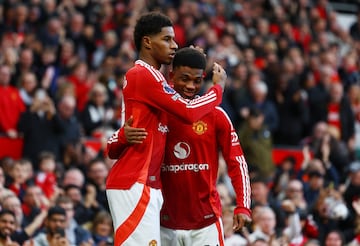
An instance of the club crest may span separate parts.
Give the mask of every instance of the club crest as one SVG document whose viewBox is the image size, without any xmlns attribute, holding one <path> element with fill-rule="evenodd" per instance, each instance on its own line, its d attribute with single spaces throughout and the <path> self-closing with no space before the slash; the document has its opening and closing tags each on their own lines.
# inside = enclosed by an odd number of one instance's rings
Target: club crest
<svg viewBox="0 0 360 246">
<path fill-rule="evenodd" d="M 196 121 L 198 122 L 194 122 L 192 128 L 195 133 L 199 135 L 201 135 L 205 133 L 206 130 L 207 132 L 207 124 L 205 122 L 201 121 Z"/>
</svg>

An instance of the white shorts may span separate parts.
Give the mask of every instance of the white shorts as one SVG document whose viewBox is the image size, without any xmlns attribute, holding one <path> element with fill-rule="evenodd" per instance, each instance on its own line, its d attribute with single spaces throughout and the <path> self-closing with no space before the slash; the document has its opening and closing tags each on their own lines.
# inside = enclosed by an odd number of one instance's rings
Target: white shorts
<svg viewBox="0 0 360 246">
<path fill-rule="evenodd" d="M 114 246 L 127 245 L 135 245 L 160 246 L 160 211 L 163 201 L 162 194 L 160 189 L 154 189 L 139 183 L 135 183 L 129 190 L 111 189 L 106 190 L 107 197 L 115 231 Z"/>
<path fill-rule="evenodd" d="M 161 241 L 162 245 L 167 246 L 224 246 L 224 233 L 223 226 L 221 218 L 219 218 L 218 221 L 206 227 L 200 229 L 192 230 L 175 230 L 167 228 L 161 226 Z"/>
</svg>

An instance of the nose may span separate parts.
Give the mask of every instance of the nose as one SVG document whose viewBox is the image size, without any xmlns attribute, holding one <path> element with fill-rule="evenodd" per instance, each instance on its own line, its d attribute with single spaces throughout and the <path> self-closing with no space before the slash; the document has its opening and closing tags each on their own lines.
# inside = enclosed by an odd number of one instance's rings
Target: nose
<svg viewBox="0 0 360 246">
<path fill-rule="evenodd" d="M 178 49 L 178 45 L 174 39 L 172 39 L 171 46 L 172 49 Z"/>
<path fill-rule="evenodd" d="M 195 84 L 193 80 L 191 80 L 187 83 L 186 84 L 186 88 L 189 90 L 194 90 L 195 88 Z"/>
</svg>

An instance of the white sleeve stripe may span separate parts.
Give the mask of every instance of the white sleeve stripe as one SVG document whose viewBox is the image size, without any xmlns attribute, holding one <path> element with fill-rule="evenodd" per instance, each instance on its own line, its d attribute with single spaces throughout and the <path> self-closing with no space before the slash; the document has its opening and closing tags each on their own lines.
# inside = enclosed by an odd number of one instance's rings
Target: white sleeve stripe
<svg viewBox="0 0 360 246">
<path fill-rule="evenodd" d="M 217 99 L 217 95 L 214 91 L 210 91 L 210 92 L 203 96 L 192 100 L 188 101 L 180 97 L 179 100 L 180 101 L 187 105 L 187 108 L 197 108 L 215 101 Z M 150 65 L 140 60 L 139 60 L 135 62 L 137 63 L 136 64 L 140 65 L 146 68 L 152 75 L 156 80 L 158 82 L 160 82 L 167 81 L 161 72 Z"/>
<path fill-rule="evenodd" d="M 241 156 L 236 158 L 239 163 L 240 168 L 242 177 L 243 187 L 243 202 L 244 202 L 243 206 L 247 208 L 250 208 L 251 204 L 251 191 L 250 184 L 249 175 L 245 175 L 247 172 L 247 164 L 244 155 Z"/>
<path fill-rule="evenodd" d="M 213 99 L 207 99 L 209 100 L 200 103 L 194 104 L 196 105 L 192 104 L 188 104 L 187 107 L 188 108 L 192 109 L 193 108 L 198 108 L 205 105 L 210 103 L 211 102 L 217 101 L 216 100 L 216 98 L 211 98 Z"/>
<path fill-rule="evenodd" d="M 188 108 L 196 108 L 217 100 L 217 95 L 215 93 L 211 93 L 211 94 L 204 96 L 203 96 L 201 100 L 195 99 L 197 100 L 194 100 L 188 101 L 182 98 L 179 98 L 179 102 L 180 101 L 187 105 Z"/>
<path fill-rule="evenodd" d="M 163 76 L 159 76 L 159 75 L 154 69 L 147 67 L 146 67 L 150 72 L 156 80 L 158 82 L 164 81 L 164 77 Z"/>
<path fill-rule="evenodd" d="M 157 82 L 161 82 L 166 80 L 165 79 L 161 72 L 160 71 L 156 69 L 152 66 L 140 60 L 137 60 L 135 63 L 144 67 L 149 71 L 156 80 Z"/>
<path fill-rule="evenodd" d="M 209 98 L 216 97 L 216 93 L 214 91 L 210 91 L 210 92 L 206 94 L 201 97 L 199 97 L 195 99 L 190 100 L 189 103 L 195 104 L 195 103 L 204 101 L 208 99 Z"/>
<path fill-rule="evenodd" d="M 234 130 L 234 128 L 231 120 L 228 115 L 223 108 L 217 106 L 216 109 L 222 112 L 231 126 L 231 130 Z"/>
</svg>

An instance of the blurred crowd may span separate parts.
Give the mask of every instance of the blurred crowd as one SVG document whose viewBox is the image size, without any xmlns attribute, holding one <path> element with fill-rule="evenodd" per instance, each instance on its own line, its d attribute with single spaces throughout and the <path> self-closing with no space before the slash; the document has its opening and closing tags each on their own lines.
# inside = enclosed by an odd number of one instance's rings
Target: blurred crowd
<svg viewBox="0 0 360 246">
<path fill-rule="evenodd" d="M 238 133 L 251 175 L 253 222 L 240 232 L 232 232 L 232 211 L 234 203 L 234 194 L 223 160 L 219 173 L 218 188 L 224 208 L 223 220 L 227 245 L 360 245 L 360 7 L 355 21 L 348 29 L 342 25 L 328 0 L 173 0 L 2 0 L 0 6 L 0 135 L 10 138 L 24 140 L 22 159 L 3 157 L 0 162 L 0 218 L 15 214 L 15 223 L 11 230 L 12 240 L 20 245 L 38 245 L 46 233 L 51 234 L 51 221 L 57 220 L 64 228 L 72 245 L 112 245 L 112 225 L 105 194 L 105 180 L 112 163 L 104 154 L 107 139 L 121 124 L 122 78 L 137 57 L 132 38 L 134 24 L 139 15 L 147 11 L 158 10 L 171 17 L 179 47 L 193 45 L 201 47 L 207 55 L 208 65 L 203 92 L 211 85 L 211 66 L 216 61 L 224 67 L 228 75 L 222 106 L 229 115 Z M 279 163 L 273 162 L 272 149 L 277 146 L 302 149 L 303 161 L 298 165 L 290 154 Z M 88 139 L 97 140 L 99 148 L 85 144 Z M 0 235 L 4 235 L 6 231 L 0 222 Z M 65 211 L 66 221 L 60 223 Z M 164 67 L 165 75 L 169 68 Z"/>
</svg>

